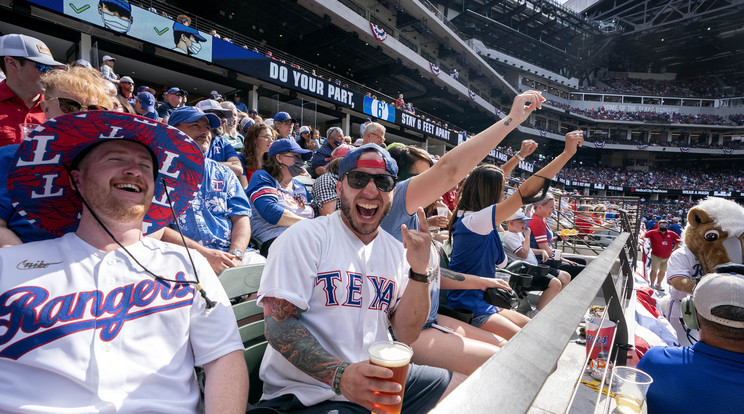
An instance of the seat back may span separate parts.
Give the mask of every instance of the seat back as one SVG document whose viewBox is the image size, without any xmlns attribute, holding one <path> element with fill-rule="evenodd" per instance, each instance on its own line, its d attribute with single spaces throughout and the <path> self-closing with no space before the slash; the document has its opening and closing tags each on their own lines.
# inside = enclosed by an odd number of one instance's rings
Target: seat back
<svg viewBox="0 0 744 414">
<path fill-rule="evenodd" d="M 264 265 L 259 264 L 236 267 L 225 269 L 219 274 L 219 279 L 228 296 L 233 304 L 233 308 L 239 327 L 239 332 L 245 349 L 244 355 L 250 377 L 249 403 L 253 404 L 260 399 L 262 392 L 262 382 L 259 377 L 259 369 L 267 344 L 264 332 L 263 309 L 256 304 L 255 294 L 258 290 Z"/>
</svg>

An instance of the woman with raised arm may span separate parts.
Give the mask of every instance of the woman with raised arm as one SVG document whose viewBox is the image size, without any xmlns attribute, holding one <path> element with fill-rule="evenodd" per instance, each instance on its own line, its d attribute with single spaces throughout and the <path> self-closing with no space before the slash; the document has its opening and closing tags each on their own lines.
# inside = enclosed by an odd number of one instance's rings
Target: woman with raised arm
<svg viewBox="0 0 744 414">
<path fill-rule="evenodd" d="M 577 147 L 583 145 L 583 134 L 580 130 L 567 133 L 564 151 L 550 163 L 527 180 L 510 196 L 504 199 L 504 174 L 501 169 L 492 165 L 482 165 L 474 169 L 464 183 L 456 209 L 449 226 L 452 249 L 449 266 L 452 271 L 476 275 L 487 278 L 495 278 L 494 268 L 506 266 L 507 260 L 498 231 L 498 226 L 524 205 L 544 197 L 549 187 L 551 180 L 577 151 Z M 449 290 L 448 295 L 448 307 L 469 309 L 474 315 L 472 324 L 507 339 L 511 338 L 525 325 L 529 322 L 529 318 L 511 310 L 498 308 L 485 302 L 481 290 L 470 289 L 466 290 Z"/>
</svg>

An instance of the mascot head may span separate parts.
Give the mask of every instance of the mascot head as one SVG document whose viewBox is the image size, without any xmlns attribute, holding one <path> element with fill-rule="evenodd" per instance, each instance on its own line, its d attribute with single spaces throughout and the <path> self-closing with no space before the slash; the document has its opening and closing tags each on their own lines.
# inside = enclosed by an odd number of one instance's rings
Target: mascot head
<svg viewBox="0 0 744 414">
<path fill-rule="evenodd" d="M 703 274 L 711 272 L 715 266 L 728 262 L 743 263 L 744 251 L 744 207 L 732 201 L 715 197 L 708 197 L 689 210 L 688 215 L 688 223 L 683 232 L 682 237 L 686 245 L 695 255 L 702 266 Z"/>
</svg>

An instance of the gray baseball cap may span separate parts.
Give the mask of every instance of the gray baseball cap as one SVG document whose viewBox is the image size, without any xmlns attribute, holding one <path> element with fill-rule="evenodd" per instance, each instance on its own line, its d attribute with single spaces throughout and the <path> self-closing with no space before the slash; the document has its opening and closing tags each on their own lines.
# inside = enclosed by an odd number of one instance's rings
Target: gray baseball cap
<svg viewBox="0 0 744 414">
<path fill-rule="evenodd" d="M 44 42 L 29 36 L 21 34 L 10 34 L 0 37 L 0 56 L 21 57 L 39 63 L 52 66 L 64 66 L 64 64 L 54 60 L 51 52 Z"/>
</svg>

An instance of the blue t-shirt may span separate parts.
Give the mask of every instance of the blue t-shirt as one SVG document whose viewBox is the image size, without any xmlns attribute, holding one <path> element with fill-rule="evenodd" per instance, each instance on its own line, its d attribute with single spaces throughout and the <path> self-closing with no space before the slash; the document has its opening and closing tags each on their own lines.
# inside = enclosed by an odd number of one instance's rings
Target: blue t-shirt
<svg viewBox="0 0 744 414">
<path fill-rule="evenodd" d="M 648 414 L 661 413 L 741 413 L 744 409 L 744 354 L 727 351 L 698 342 L 691 347 L 655 347 L 646 352 L 638 364 L 639 369 L 649 374 L 653 379 L 647 394 Z"/>
<path fill-rule="evenodd" d="M 332 153 L 334 148 L 327 142 L 319 148 L 313 155 L 311 165 L 313 172 L 316 168 L 327 165 L 329 161 L 324 161 L 328 158 L 332 158 Z"/>
<path fill-rule="evenodd" d="M 224 137 L 220 136 L 215 136 L 212 140 L 209 149 L 205 155 L 205 158 L 211 159 L 218 162 L 225 162 L 229 159 L 233 157 L 238 157 L 237 153 L 235 149 L 232 144 L 227 141 Z"/>
<path fill-rule="evenodd" d="M 682 228 L 680 224 L 678 223 L 670 223 L 668 227 L 669 230 L 675 233 L 679 236 L 681 236 Z"/>
<path fill-rule="evenodd" d="M 8 228 L 16 234 L 24 243 L 55 238 L 59 236 L 47 232 L 32 224 L 24 217 L 12 206 L 6 180 L 11 162 L 20 144 L 14 144 L 0 147 L 0 180 L 2 183 L 0 186 L 0 218 L 6 221 Z"/>
<path fill-rule="evenodd" d="M 652 219 L 646 222 L 646 230 L 653 230 L 656 226 L 657 223 L 656 220 Z"/>
<path fill-rule="evenodd" d="M 236 176 L 229 168 L 210 159 L 205 159 L 204 177 L 200 191 L 191 203 L 189 208 L 177 218 L 185 236 L 209 248 L 228 252 L 231 243 L 232 227 L 231 216 L 242 215 L 248 216 L 252 215 L 249 201 Z"/>
<path fill-rule="evenodd" d="M 402 242 L 401 224 L 405 224 L 410 229 L 418 230 L 419 226 L 418 215 L 416 214 L 409 215 L 406 210 L 405 200 L 410 179 L 397 182 L 391 208 L 388 213 L 381 222 L 380 227 L 398 240 Z M 426 323 L 433 323 L 436 319 L 438 313 L 440 289 L 439 275 L 437 275 L 436 281 L 431 283 L 429 287 L 430 293 L 430 312 Z M 438 256 L 432 258 L 432 268 L 439 270 Z"/>
<path fill-rule="evenodd" d="M 297 180 L 292 179 L 293 191 L 282 188 L 278 181 L 263 169 L 257 171 L 251 176 L 246 193 L 249 197 L 251 205 L 255 213 L 251 219 L 252 235 L 263 242 L 276 238 L 289 227 L 277 225 L 285 209 L 299 216 L 310 219 L 314 217 L 314 212 L 310 202 L 311 198 L 305 186 Z"/>
<path fill-rule="evenodd" d="M 396 183 L 394 197 L 392 202 L 391 209 L 381 222 L 380 227 L 392 235 L 398 240 L 402 242 L 401 224 L 405 224 L 410 229 L 418 230 L 419 226 L 418 217 L 415 213 L 411 215 L 407 213 L 405 200 L 408 186 L 410 179 Z"/>
<path fill-rule="evenodd" d="M 233 101 L 238 111 L 244 112 L 248 113 L 248 109 L 245 103 L 241 101 L 242 102 L 235 102 Z"/>
<path fill-rule="evenodd" d="M 452 232 L 452 252 L 450 257 L 449 268 L 453 271 L 490 278 L 495 278 L 495 268 L 506 263 L 507 259 L 502 243 L 498 234 L 498 230 L 494 215 L 496 206 L 492 205 L 478 212 L 466 212 L 458 217 Z M 471 310 L 475 317 L 497 313 L 498 308 L 485 302 L 483 298 L 483 291 L 476 289 L 450 290 L 447 295 L 447 305 L 453 308 L 461 308 Z M 484 223 L 483 216 L 477 217 L 477 215 L 490 214 L 490 226 L 474 226 L 477 218 L 479 223 Z"/>
</svg>

